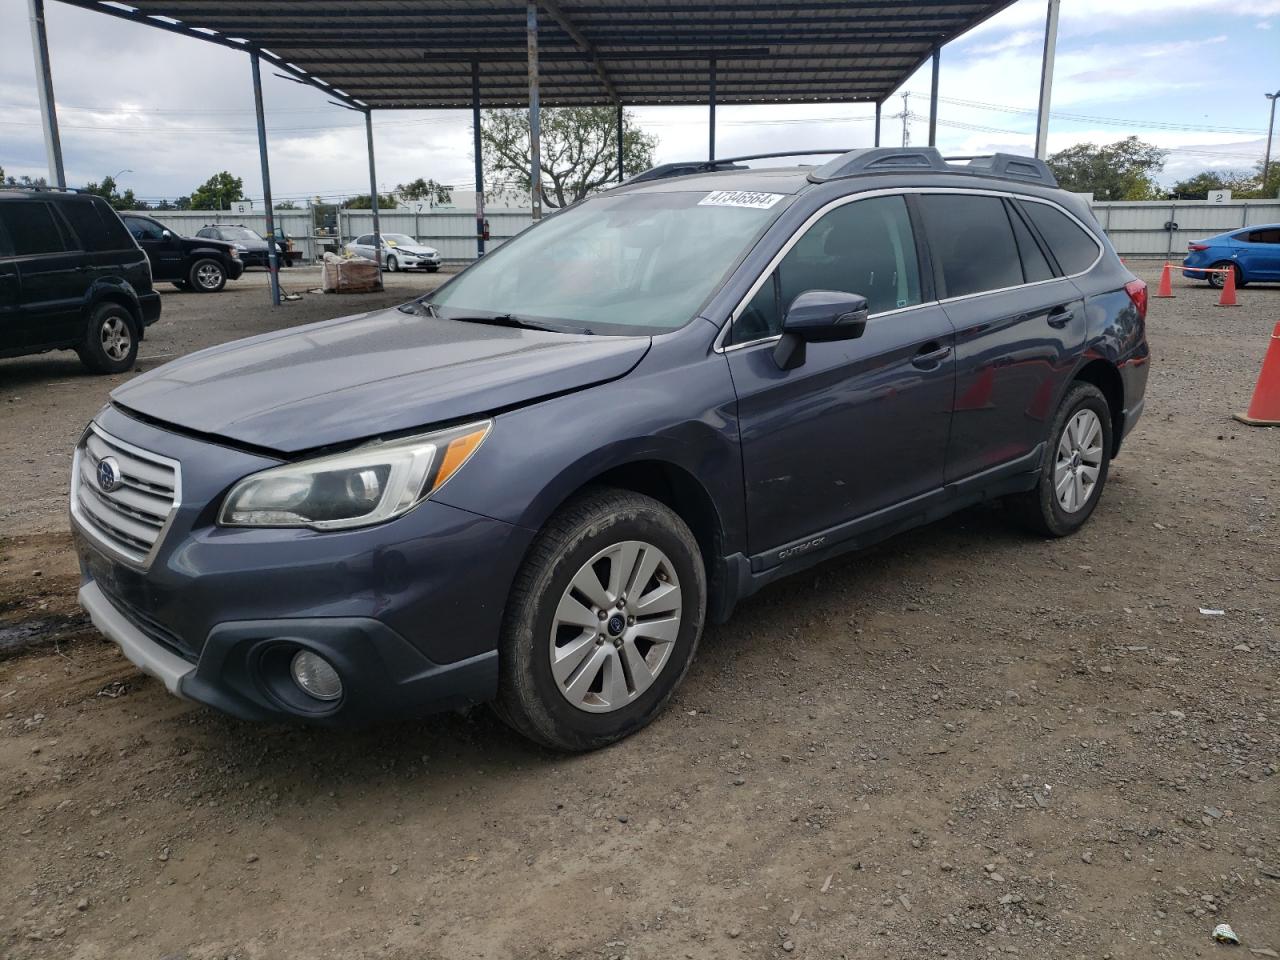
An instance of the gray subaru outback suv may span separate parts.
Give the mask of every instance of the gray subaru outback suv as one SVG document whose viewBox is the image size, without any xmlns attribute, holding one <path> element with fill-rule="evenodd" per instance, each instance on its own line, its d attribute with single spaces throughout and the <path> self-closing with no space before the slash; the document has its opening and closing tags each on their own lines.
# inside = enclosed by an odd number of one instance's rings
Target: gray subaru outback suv
<svg viewBox="0 0 1280 960">
<path fill-rule="evenodd" d="M 1012 516 L 1042 538 L 1071 535 L 1097 508 L 1112 460 L 1141 413 L 1148 368 L 1145 285 L 1123 266 L 1084 202 L 1059 189 L 1043 162 L 1005 155 L 951 162 L 930 149 L 843 152 L 821 166 L 748 169 L 733 161 L 664 166 L 547 218 L 415 303 L 268 334 L 195 353 L 119 386 L 76 447 L 70 506 L 83 577 L 80 599 L 97 626 L 173 693 L 240 717 L 348 725 L 489 701 L 517 731 L 560 750 L 597 748 L 644 726 L 665 706 L 690 664 L 705 623 L 727 621 L 738 601 L 783 576 L 984 500 L 1003 500 Z"/>
</svg>

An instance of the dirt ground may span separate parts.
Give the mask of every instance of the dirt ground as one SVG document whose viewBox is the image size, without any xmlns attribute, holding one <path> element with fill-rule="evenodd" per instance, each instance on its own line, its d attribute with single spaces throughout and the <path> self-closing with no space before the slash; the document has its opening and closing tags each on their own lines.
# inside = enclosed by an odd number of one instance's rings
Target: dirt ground
<svg viewBox="0 0 1280 960">
<path fill-rule="evenodd" d="M 1074 538 L 1046 543 L 1014 531 L 996 506 L 977 509 L 770 587 L 709 634 L 668 714 L 629 741 L 590 756 L 558 757 L 520 741 L 483 710 L 354 733 L 242 724 L 172 698 L 91 631 L 74 606 L 76 575 L 64 521 L 70 448 L 113 382 L 83 375 L 70 355 L 0 361 L 0 772 L 0 955 L 15 958 L 406 958 L 975 958 L 1280 957 L 1280 430 L 1241 427 L 1228 414 L 1244 409 L 1280 307 L 1280 287 L 1246 287 L 1236 310 L 1214 308 L 1213 293 L 1177 280 L 1175 300 L 1153 300 L 1149 321 L 1154 359 L 1146 414 L 1117 462 L 1094 520 Z M 311 296 L 272 315 L 252 279 L 217 297 L 165 293 L 165 318 L 143 345 L 143 370 L 191 349 L 253 332 L 398 301 L 435 280 L 396 278 L 397 292 L 366 300 Z M 1215 945 L 1210 933 L 1228 921 L 1244 946 Z M 285 276 L 287 288 L 309 287 L 311 272 Z"/>
</svg>

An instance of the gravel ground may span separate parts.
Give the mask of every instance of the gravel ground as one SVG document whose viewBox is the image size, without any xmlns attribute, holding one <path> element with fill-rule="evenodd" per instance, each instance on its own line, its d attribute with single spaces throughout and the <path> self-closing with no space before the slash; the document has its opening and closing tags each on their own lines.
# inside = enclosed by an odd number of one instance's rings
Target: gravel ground
<svg viewBox="0 0 1280 960">
<path fill-rule="evenodd" d="M 113 381 L 81 375 L 72 357 L 0 361 L 0 519 L 0 750 L 0 948 L 8 958 L 558 958 L 919 957 L 1156 958 L 1280 956 L 1280 430 L 1245 428 L 1228 417 L 1245 407 L 1280 304 L 1280 287 L 1247 287 L 1236 310 L 1213 308 L 1215 294 L 1177 279 L 1175 300 L 1153 300 L 1149 322 L 1154 358 L 1146 415 L 1127 444 L 1091 524 L 1071 539 L 1045 543 L 1012 530 L 998 507 L 982 507 L 777 584 L 742 606 L 728 625 L 711 629 L 671 710 L 642 734 L 593 756 L 554 756 L 518 740 L 482 710 L 354 733 L 245 725 L 171 698 L 90 631 L 74 608 L 75 566 L 63 528 L 69 448 Z M 144 344 L 143 366 L 235 336 L 400 300 L 436 278 L 394 278 L 397 289 L 380 298 L 309 297 L 272 314 L 251 279 L 219 297 L 166 294 L 165 318 Z M 1244 946 L 1215 945 L 1210 933 L 1229 921 Z M 293 271 L 285 286 L 304 289 L 315 273 Z"/>
</svg>

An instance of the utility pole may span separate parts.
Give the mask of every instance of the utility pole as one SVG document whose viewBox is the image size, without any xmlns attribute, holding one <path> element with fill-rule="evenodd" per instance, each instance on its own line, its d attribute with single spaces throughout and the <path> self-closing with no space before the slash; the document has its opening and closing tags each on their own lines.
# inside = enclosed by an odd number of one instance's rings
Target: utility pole
<svg viewBox="0 0 1280 960">
<path fill-rule="evenodd" d="M 902 123 L 902 147 L 905 148 L 909 146 L 910 135 L 909 134 L 909 120 L 911 116 L 909 105 L 909 101 L 910 93 L 905 91 L 902 95 L 903 99 L 903 107 L 901 112 L 895 115 L 890 119 L 901 119 Z"/>
<path fill-rule="evenodd" d="M 1262 176 L 1262 187 L 1264 194 L 1267 188 L 1269 172 L 1274 124 L 1277 98 L 1280 98 L 1280 89 L 1273 93 L 1264 94 L 1271 102 L 1267 141 Z"/>
</svg>

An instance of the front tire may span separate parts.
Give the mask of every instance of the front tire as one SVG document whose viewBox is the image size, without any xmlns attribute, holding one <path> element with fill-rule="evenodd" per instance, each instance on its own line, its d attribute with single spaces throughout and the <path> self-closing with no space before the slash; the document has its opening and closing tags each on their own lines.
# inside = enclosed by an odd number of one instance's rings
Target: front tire
<svg viewBox="0 0 1280 960">
<path fill-rule="evenodd" d="M 1037 485 L 1033 490 L 1008 498 L 1008 505 L 1015 517 L 1032 532 L 1047 537 L 1062 537 L 1072 534 L 1086 523 L 1101 497 L 1108 476 L 1113 440 L 1112 416 L 1106 396 L 1092 383 L 1077 381 L 1071 385 L 1054 419 L 1049 442 Z"/>
<path fill-rule="evenodd" d="M 683 519 L 660 502 L 630 491 L 602 488 L 576 498 L 556 513 L 541 531 L 516 578 L 507 605 L 500 644 L 499 694 L 494 709 L 505 722 L 531 740 L 561 751 L 582 751 L 603 747 L 643 728 L 662 710 L 687 671 L 702 632 L 706 606 L 706 575 L 698 544 Z"/>
<path fill-rule="evenodd" d="M 91 311 L 84 339 L 76 349 L 77 354 L 85 367 L 93 373 L 104 374 L 118 374 L 130 370 L 135 364 L 139 345 L 134 319 L 128 309 L 114 302 L 106 302 L 98 305 Z"/>
<path fill-rule="evenodd" d="M 226 285 L 226 271 L 218 261 L 206 257 L 193 262 L 188 272 L 188 281 L 192 289 L 201 293 L 212 293 L 221 291 Z"/>
<path fill-rule="evenodd" d="M 398 259 L 394 256 L 388 256 L 386 264 L 388 271 L 394 273 L 399 271 L 399 264 Z"/>
</svg>

